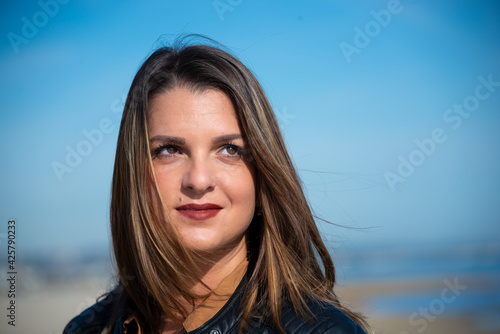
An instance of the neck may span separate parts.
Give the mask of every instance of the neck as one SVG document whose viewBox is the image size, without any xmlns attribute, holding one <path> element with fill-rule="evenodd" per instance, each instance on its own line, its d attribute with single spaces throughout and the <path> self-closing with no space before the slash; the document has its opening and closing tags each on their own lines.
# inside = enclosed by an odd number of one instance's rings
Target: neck
<svg viewBox="0 0 500 334">
<path fill-rule="evenodd" d="M 198 282 L 194 284 L 192 292 L 201 295 L 206 294 L 217 288 L 223 279 L 233 272 L 247 257 L 247 246 L 244 238 L 237 246 L 232 248 L 231 251 L 226 252 L 222 252 L 218 254 L 199 254 L 198 268 L 200 269 L 201 275 L 201 281 L 204 283 Z"/>
<path fill-rule="evenodd" d="M 191 289 L 192 295 L 205 296 L 191 302 L 181 297 L 182 303 L 185 310 L 190 314 L 204 301 L 207 296 L 219 286 L 222 280 L 228 276 L 246 259 L 247 253 L 247 247 L 245 237 L 243 240 L 229 251 L 224 252 L 196 254 L 198 259 L 197 264 L 201 274 L 201 282 L 195 281 Z M 166 319 L 162 330 L 162 334 L 166 334 L 183 333 L 183 327 L 182 323 L 185 319 L 180 317 L 176 320 L 172 319 Z"/>
<path fill-rule="evenodd" d="M 182 324 L 177 323 L 172 320 L 168 319 L 166 319 L 163 326 L 161 333 L 162 334 L 176 334 L 183 333 L 184 331 Z"/>
</svg>

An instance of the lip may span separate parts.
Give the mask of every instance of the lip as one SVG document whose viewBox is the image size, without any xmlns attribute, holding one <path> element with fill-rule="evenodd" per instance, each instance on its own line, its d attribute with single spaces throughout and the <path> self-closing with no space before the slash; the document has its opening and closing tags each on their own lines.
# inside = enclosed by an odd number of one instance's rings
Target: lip
<svg viewBox="0 0 500 334">
<path fill-rule="evenodd" d="M 200 204 L 196 204 L 188 204 L 177 207 L 176 210 L 182 215 L 190 219 L 195 220 L 206 220 L 215 217 L 222 209 L 222 207 L 218 205 L 210 203 Z"/>
</svg>

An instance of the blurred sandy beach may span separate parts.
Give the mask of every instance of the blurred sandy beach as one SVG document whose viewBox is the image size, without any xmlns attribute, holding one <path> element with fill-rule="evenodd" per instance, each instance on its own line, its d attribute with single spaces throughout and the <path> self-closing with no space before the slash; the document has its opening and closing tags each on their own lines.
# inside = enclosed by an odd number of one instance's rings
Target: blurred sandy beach
<svg viewBox="0 0 500 334">
<path fill-rule="evenodd" d="M 413 327 L 406 316 L 381 316 L 366 309 L 370 300 L 380 296 L 395 295 L 404 296 L 407 292 L 422 293 L 442 289 L 442 282 L 432 281 L 407 283 L 390 282 L 370 285 L 341 286 L 337 291 L 344 301 L 366 315 L 375 333 L 394 334 L 413 333 L 440 334 L 445 333 L 468 334 L 499 333 L 499 328 L 488 329 L 483 327 L 480 319 L 473 315 L 460 314 L 459 316 L 447 314 L 446 309 L 432 321 L 428 321 L 424 331 L 421 322 Z M 0 332 L 5 334 L 16 333 L 61 333 L 66 323 L 74 316 L 93 303 L 97 297 L 105 291 L 106 282 L 88 279 L 70 284 L 47 285 L 32 291 L 21 291 L 18 301 L 18 313 L 15 327 L 9 326 L 5 320 L 0 325 Z M 463 295 L 482 289 L 483 284 L 488 284 L 488 279 L 477 277 L 472 277 L 462 282 L 469 287 L 464 291 Z"/>
<path fill-rule="evenodd" d="M 469 313 L 467 309 L 456 311 L 457 307 L 453 307 L 453 303 L 460 303 L 460 298 L 467 299 L 474 298 L 475 294 L 492 293 L 498 295 L 498 291 L 494 291 L 496 283 L 491 281 L 496 277 L 478 276 L 476 277 L 460 277 L 459 282 L 460 286 L 466 286 L 455 299 L 451 301 L 454 295 L 452 291 L 447 291 L 447 296 L 449 303 L 442 299 L 441 293 L 446 287 L 444 280 L 430 279 L 408 282 L 389 281 L 377 284 L 365 284 L 349 285 L 338 287 L 337 293 L 343 301 L 366 316 L 375 333 L 394 334 L 410 334 L 414 333 L 441 334 L 445 333 L 466 334 L 500 333 L 500 309 L 492 310 L 486 312 L 496 312 L 497 320 L 493 319 L 494 323 L 487 323 L 496 316 L 492 314 L 487 317 L 479 315 L 475 312 Z M 388 310 L 377 311 L 377 307 L 390 298 L 402 300 L 411 296 L 418 296 L 420 295 L 426 296 L 430 295 L 434 298 L 424 298 L 422 305 L 410 310 L 405 309 L 400 311 Z M 382 302 L 377 302 L 380 298 Z"/>
<path fill-rule="evenodd" d="M 475 334 L 500 333 L 500 265 L 499 248 L 495 246 L 486 253 L 477 251 L 478 257 L 470 256 L 475 253 L 468 248 L 469 262 L 458 252 L 460 260 L 454 266 L 452 257 L 445 256 L 446 262 L 438 255 L 413 257 L 409 254 L 403 254 L 401 263 L 409 263 L 411 268 L 419 267 L 419 258 L 425 259 L 428 270 L 420 269 L 418 274 L 402 267 L 390 253 L 378 254 L 371 250 L 360 258 L 353 257 L 337 259 L 339 279 L 336 291 L 346 305 L 365 314 L 376 334 L 411 334 L 415 333 L 436 334 L 440 333 Z M 18 289 L 16 299 L 16 327 L 9 326 L 5 314 L 0 325 L 0 334 L 28 333 L 59 334 L 70 319 L 95 302 L 97 298 L 113 286 L 113 270 L 108 259 L 94 257 L 72 262 L 67 260 L 56 265 L 37 260 L 30 266 L 26 264 L 19 269 Z M 1 283 L 2 309 L 7 313 L 6 284 Z M 389 264 L 390 270 L 377 263 L 376 257 Z M 354 273 L 350 269 L 363 267 L 363 272 Z"/>
</svg>

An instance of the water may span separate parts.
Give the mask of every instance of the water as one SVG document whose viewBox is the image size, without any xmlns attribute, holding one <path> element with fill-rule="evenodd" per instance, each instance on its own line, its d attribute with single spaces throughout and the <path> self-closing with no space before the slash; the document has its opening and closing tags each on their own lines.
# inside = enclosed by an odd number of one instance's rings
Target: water
<svg viewBox="0 0 500 334">
<path fill-rule="evenodd" d="M 480 244 L 448 247 L 421 248 L 402 247 L 362 249 L 355 252 L 337 249 L 338 259 L 337 263 L 339 279 L 343 284 L 375 284 L 403 286 L 403 290 L 371 296 L 364 306 L 366 313 L 380 317 L 400 317 L 417 319 L 426 317 L 467 317 L 474 320 L 478 328 L 500 331 L 500 244 Z"/>
</svg>

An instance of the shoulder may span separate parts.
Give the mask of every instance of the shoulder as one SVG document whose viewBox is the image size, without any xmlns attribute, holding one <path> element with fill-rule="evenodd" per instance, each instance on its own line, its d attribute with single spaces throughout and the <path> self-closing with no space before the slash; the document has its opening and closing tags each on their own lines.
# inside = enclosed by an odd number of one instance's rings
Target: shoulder
<svg viewBox="0 0 500 334">
<path fill-rule="evenodd" d="M 330 304 L 314 301 L 310 301 L 306 304 L 314 315 L 313 319 L 307 320 L 299 317 L 290 306 L 284 308 L 282 318 L 283 327 L 286 333 L 297 334 L 317 333 L 332 334 L 365 334 L 361 327 L 355 324 L 351 319 L 335 306 Z"/>
<path fill-rule="evenodd" d="M 283 307 L 282 316 L 282 327 L 285 333 L 291 334 L 366 334 L 366 332 L 339 309 L 333 305 L 315 301 L 308 301 L 307 305 L 314 316 L 309 319 L 304 319 L 298 315 L 290 304 Z M 270 334 L 278 334 L 279 332 L 274 327 L 259 321 L 254 319 L 250 321 L 249 333 Z"/>
<path fill-rule="evenodd" d="M 108 296 L 85 310 L 70 321 L 66 326 L 62 334 L 86 334 L 101 333 L 108 323 L 113 313 L 116 297 L 111 292 Z"/>
</svg>

